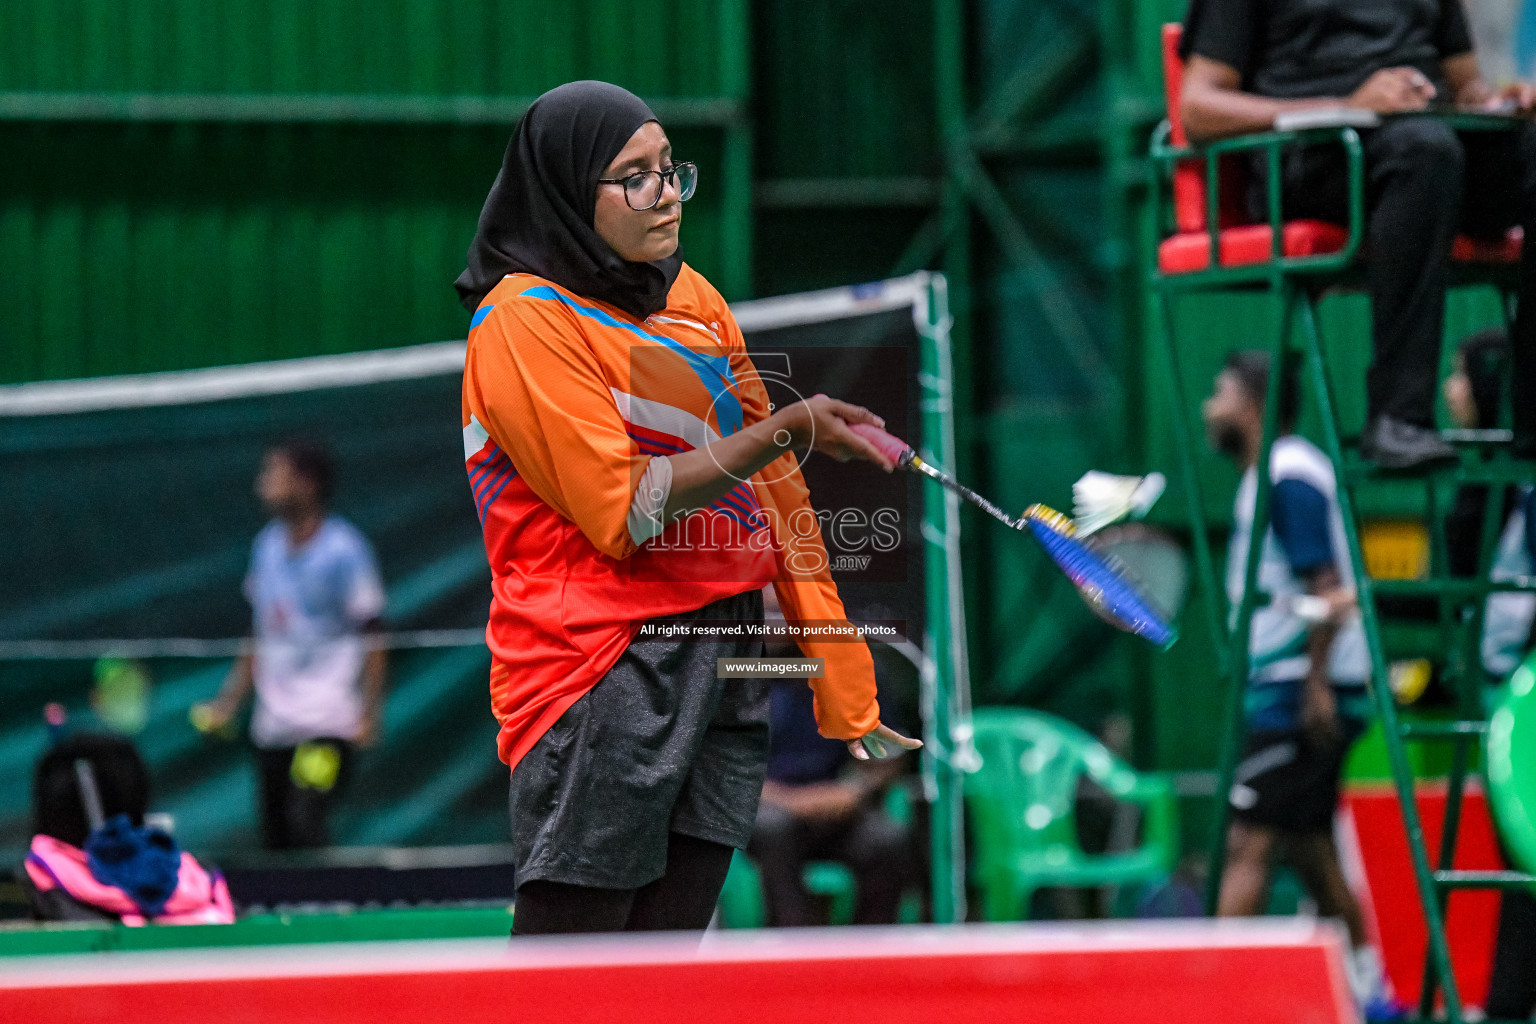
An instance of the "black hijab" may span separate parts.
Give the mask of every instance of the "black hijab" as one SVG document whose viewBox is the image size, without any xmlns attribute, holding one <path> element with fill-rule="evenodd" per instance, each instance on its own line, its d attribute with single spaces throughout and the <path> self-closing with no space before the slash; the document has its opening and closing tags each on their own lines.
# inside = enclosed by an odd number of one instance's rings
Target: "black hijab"
<svg viewBox="0 0 1536 1024">
<path fill-rule="evenodd" d="M 472 313 L 491 289 L 508 273 L 526 272 L 548 279 L 582 296 L 605 301 L 641 319 L 662 308 L 682 265 L 681 249 L 654 263 L 624 261 L 593 228 L 597 181 L 640 126 L 657 118 L 642 100 L 620 87 L 597 81 L 578 81 L 555 88 L 537 99 L 521 119 L 506 150 L 503 164 L 484 205 L 467 257 L 467 268 L 454 283 L 463 306 Z"/>
</svg>

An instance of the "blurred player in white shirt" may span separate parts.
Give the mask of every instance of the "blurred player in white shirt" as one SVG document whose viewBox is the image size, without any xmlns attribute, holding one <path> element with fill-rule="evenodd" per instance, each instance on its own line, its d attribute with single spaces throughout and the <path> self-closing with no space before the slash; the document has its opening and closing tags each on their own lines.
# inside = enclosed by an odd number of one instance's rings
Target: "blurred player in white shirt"
<svg viewBox="0 0 1536 1024">
<path fill-rule="evenodd" d="M 328 810 L 333 794 L 344 779 L 353 748 L 371 746 L 379 736 L 385 673 L 385 651 L 369 646 L 366 635 L 378 629 L 386 601 L 376 560 L 368 542 L 353 525 L 329 511 L 334 472 L 331 454 L 315 442 L 296 440 L 269 448 L 256 482 L 256 492 L 274 519 L 256 536 L 244 591 L 253 608 L 254 652 L 238 658 L 218 698 L 194 709 L 194 718 L 204 731 L 221 730 L 238 712 L 249 692 L 256 692 L 250 733 L 259 758 L 264 845 L 271 850 L 328 845 Z"/>
</svg>

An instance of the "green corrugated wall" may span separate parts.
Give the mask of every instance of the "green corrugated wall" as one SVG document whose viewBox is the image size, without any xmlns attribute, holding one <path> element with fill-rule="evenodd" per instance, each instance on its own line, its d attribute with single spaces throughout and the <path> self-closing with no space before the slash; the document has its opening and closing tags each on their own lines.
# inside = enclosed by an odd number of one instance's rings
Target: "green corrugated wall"
<svg viewBox="0 0 1536 1024">
<path fill-rule="evenodd" d="M 931 0 L 892 0 L 877 7 L 861 0 L 776 0 L 753 5 L 753 97 L 756 181 L 754 279 L 757 295 L 772 295 L 884 277 L 891 273 L 937 196 L 938 157 L 935 128 Z"/>
<path fill-rule="evenodd" d="M 66 92 L 381 94 L 532 96 L 566 80 L 601 76 L 653 97 L 707 97 L 731 94 L 735 55 L 721 48 L 727 20 L 739 16 L 738 5 L 720 0 L 665 0 L 639 5 L 602 0 L 556 3 L 531 0 L 159 0 L 13 0 L 0 7 L 0 90 Z"/>
<path fill-rule="evenodd" d="M 123 4 L 112 0 L 11 0 L 0 11 L 0 382 L 109 374 L 371 348 L 462 336 L 467 322 L 451 288 L 512 125 L 526 101 L 565 80 L 602 76 L 645 95 L 670 125 L 677 150 L 707 168 L 689 215 L 686 250 L 690 261 L 737 295 L 749 288 L 746 8 L 743 0 L 665 0 L 640 8 L 608 2 L 537 4 L 523 0 L 251 3 L 239 0 Z"/>
</svg>

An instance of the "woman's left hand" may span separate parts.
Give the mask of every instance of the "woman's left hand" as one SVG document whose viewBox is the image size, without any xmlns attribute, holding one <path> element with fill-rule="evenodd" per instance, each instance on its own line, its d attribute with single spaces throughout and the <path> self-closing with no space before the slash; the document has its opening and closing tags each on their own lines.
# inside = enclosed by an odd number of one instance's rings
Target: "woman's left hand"
<svg viewBox="0 0 1536 1024">
<path fill-rule="evenodd" d="M 847 745 L 854 758 L 867 761 L 872 755 L 877 760 L 896 756 L 904 751 L 918 749 L 924 744 L 918 739 L 906 737 L 882 724 L 877 724 L 876 728 L 861 738 L 847 741 Z"/>
</svg>

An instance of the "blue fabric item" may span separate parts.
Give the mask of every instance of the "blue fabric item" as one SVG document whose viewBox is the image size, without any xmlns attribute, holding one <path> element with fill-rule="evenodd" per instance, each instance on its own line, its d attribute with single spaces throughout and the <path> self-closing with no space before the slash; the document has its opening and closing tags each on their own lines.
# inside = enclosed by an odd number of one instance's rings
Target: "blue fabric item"
<svg viewBox="0 0 1536 1024">
<path fill-rule="evenodd" d="M 173 838 L 159 829 L 134 826 L 126 814 L 117 814 L 88 836 L 84 846 L 90 871 L 97 881 L 123 890 L 148 918 L 160 915 L 178 885 L 181 854 Z"/>
<path fill-rule="evenodd" d="M 1330 534 L 1327 498 L 1314 485 L 1298 479 L 1288 478 L 1276 482 L 1272 492 L 1272 523 L 1275 534 L 1289 561 L 1292 571 L 1299 577 L 1321 567 L 1334 564 Z"/>
<path fill-rule="evenodd" d="M 770 742 L 767 778 L 788 785 L 804 785 L 833 780 L 850 754 L 842 741 L 824 738 L 817 730 L 814 712 L 814 696 L 806 680 L 774 681 L 770 696 Z"/>
</svg>

